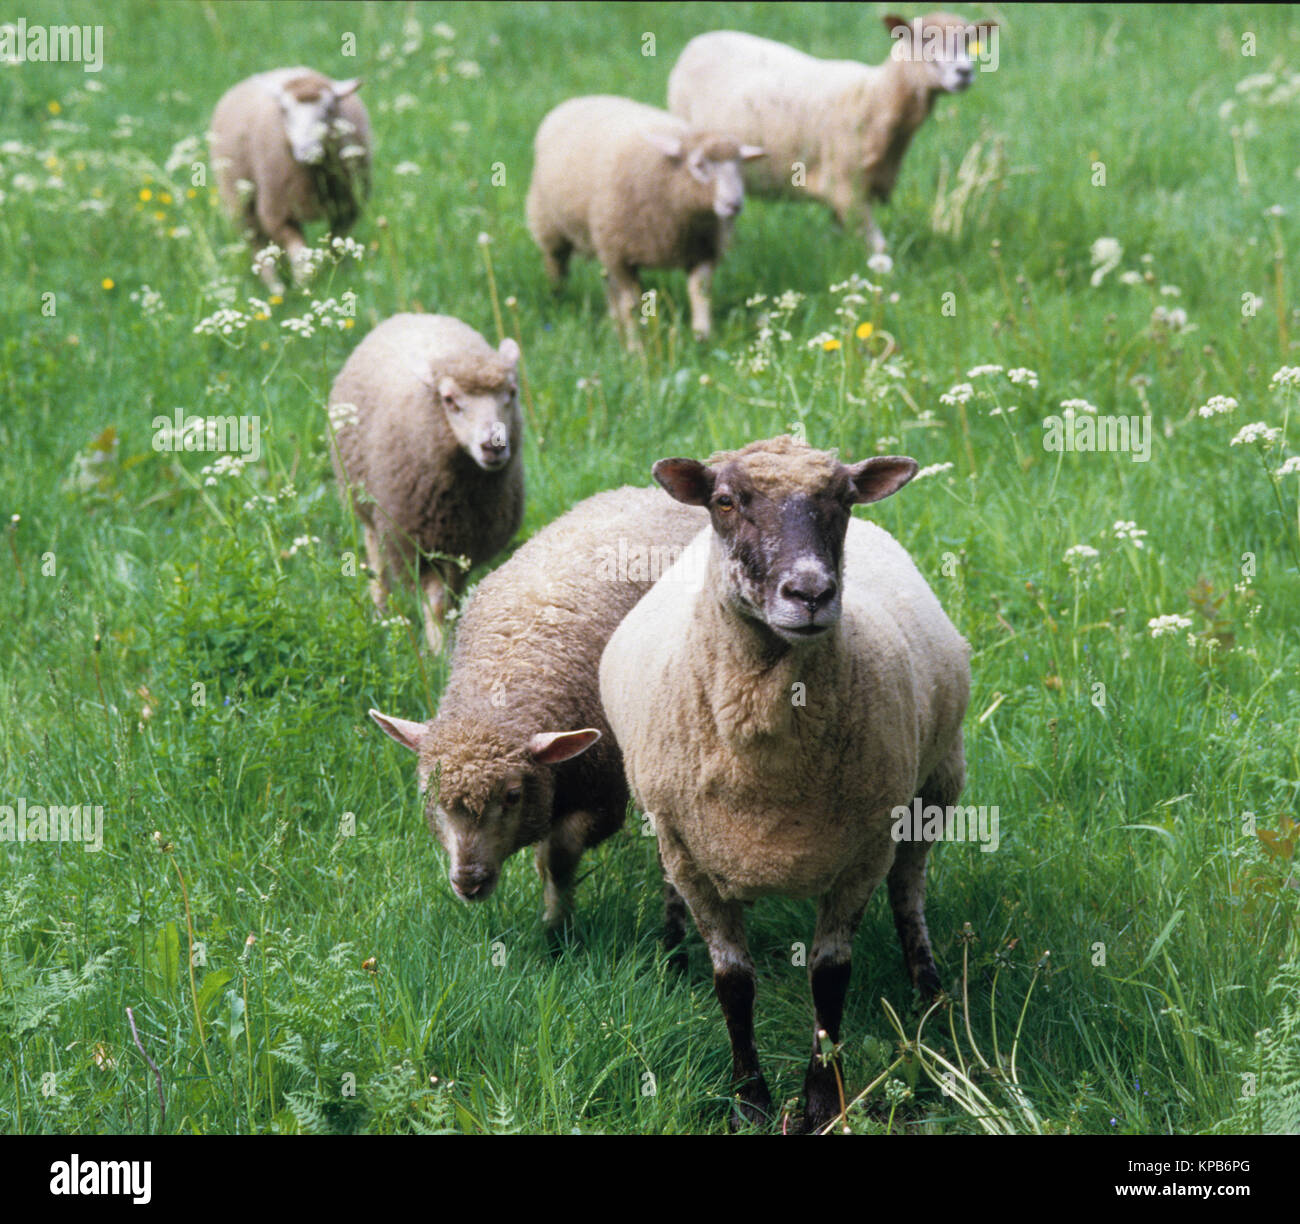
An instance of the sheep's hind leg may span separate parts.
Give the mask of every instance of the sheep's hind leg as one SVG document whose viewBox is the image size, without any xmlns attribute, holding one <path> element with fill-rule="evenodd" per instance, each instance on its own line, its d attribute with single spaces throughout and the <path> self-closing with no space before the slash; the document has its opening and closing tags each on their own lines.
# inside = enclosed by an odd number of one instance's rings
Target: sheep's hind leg
<svg viewBox="0 0 1300 1224">
<path fill-rule="evenodd" d="M 554 289 L 558 289 L 566 278 L 573 249 L 572 245 L 562 240 L 558 240 L 543 250 L 544 268 L 550 284 Z"/>
<path fill-rule="evenodd" d="M 895 924 L 910 978 L 924 1000 L 929 1001 L 941 991 L 941 981 L 933 958 L 924 911 L 926 865 L 930 842 L 922 841 L 900 841 L 888 878 L 888 891 Z M 918 794 L 922 809 L 931 804 L 945 809 L 956 801 L 964 784 L 965 770 L 962 745 L 959 741 L 952 753 L 923 783 Z"/>
<path fill-rule="evenodd" d="M 616 263 L 607 270 L 607 290 L 610 312 L 621 332 L 625 343 L 629 349 L 637 349 L 641 347 L 639 328 L 635 318 L 635 308 L 640 296 L 640 283 L 635 271 Z"/>
</svg>

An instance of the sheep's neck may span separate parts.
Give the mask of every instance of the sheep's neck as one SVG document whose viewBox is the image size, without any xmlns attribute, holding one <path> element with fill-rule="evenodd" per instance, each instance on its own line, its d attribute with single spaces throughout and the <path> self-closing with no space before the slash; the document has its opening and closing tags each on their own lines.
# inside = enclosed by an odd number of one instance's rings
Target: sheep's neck
<svg viewBox="0 0 1300 1224">
<path fill-rule="evenodd" d="M 719 733 L 732 742 L 746 742 L 762 736 L 788 736 L 806 703 L 806 682 L 828 650 L 833 650 L 840 633 L 838 626 L 808 644 L 793 645 L 778 637 L 766 624 L 740 613 L 733 605 L 707 593 L 695 624 L 697 641 L 690 654 L 702 664 L 697 679 L 702 687 Z"/>
</svg>

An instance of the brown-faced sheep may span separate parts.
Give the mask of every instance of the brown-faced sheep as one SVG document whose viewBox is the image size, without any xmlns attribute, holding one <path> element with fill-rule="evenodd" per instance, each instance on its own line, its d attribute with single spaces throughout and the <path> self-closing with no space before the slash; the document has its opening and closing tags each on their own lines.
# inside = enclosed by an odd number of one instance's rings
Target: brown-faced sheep
<svg viewBox="0 0 1300 1224">
<path fill-rule="evenodd" d="M 552 110 L 541 123 L 535 141 L 535 163 L 526 204 L 528 227 L 543 253 L 548 275 L 556 285 L 565 277 L 572 252 L 597 257 L 604 269 L 611 313 L 630 346 L 640 343 L 634 316 L 640 293 L 639 268 L 679 267 L 687 270 L 693 332 L 702 339 L 711 333 L 710 281 L 744 201 L 740 163 L 761 156 L 763 151 L 714 131 L 697 130 L 661 110 L 618 97 L 594 96 L 571 99 Z"/>
<path fill-rule="evenodd" d="M 545 923 L 552 929 L 564 921 L 579 857 L 623 824 L 628 796 L 621 758 L 600 706 L 597 671 L 602 649 L 620 620 L 708 521 L 702 511 L 669 501 L 656 489 L 622 487 L 585 500 L 537 534 L 477 586 L 460 621 L 450 675 L 435 718 L 424 724 L 370 712 L 392 738 L 418 753 L 418 773 L 431 829 L 450 855 L 449 877 L 458 896 L 482 901 L 495 887 L 504 860 L 518 849 L 537 843 L 537 865 L 545 881 Z M 674 946 L 684 934 L 682 909 L 669 892 L 667 943 Z"/>
<path fill-rule="evenodd" d="M 377 609 L 385 609 L 390 573 L 417 577 L 427 640 L 432 651 L 440 650 L 447 596 L 462 589 L 466 570 L 456 559 L 464 557 L 472 565 L 489 560 L 507 545 L 522 522 L 524 503 L 522 425 L 517 396 L 518 345 L 509 337 L 495 350 L 472 328 L 454 317 L 399 313 L 375 327 L 349 357 L 333 384 L 329 399 L 331 420 L 338 425 L 332 456 L 340 487 L 349 492 L 363 526 L 368 559 L 374 578 L 371 590 Z"/>
<path fill-rule="evenodd" d="M 895 43 L 890 58 L 882 65 L 814 58 L 782 43 L 735 31 L 716 31 L 695 37 L 682 52 L 669 77 L 669 111 L 694 125 L 728 130 L 767 149 L 768 158 L 745 175 L 754 194 L 817 198 L 830 206 L 843 224 L 860 223 L 873 250 L 883 252 L 886 243 L 870 212 L 869 200 L 888 200 L 910 141 L 930 112 L 937 94 L 964 91 L 974 78 L 970 55 L 977 36 L 989 37 L 997 22 L 985 21 L 976 26 L 951 13 L 935 12 L 910 22 L 894 14 L 882 18 Z"/>
<path fill-rule="evenodd" d="M 306 276 L 304 224 L 325 217 L 333 234 L 342 234 L 355 223 L 369 188 L 371 130 L 366 109 L 356 93 L 361 80 L 335 81 L 308 68 L 283 68 L 256 75 L 232 87 L 218 102 L 210 127 L 211 150 L 223 204 L 233 220 L 243 223 L 256 250 L 274 242 L 287 254 L 295 280 Z M 273 261 L 262 261 L 257 269 L 269 287 L 282 292 Z"/>
<path fill-rule="evenodd" d="M 903 548 L 884 529 L 851 517 L 851 506 L 885 498 L 911 479 L 917 467 L 911 458 L 877 457 L 851 465 L 783 436 L 708 460 L 663 459 L 653 475 L 674 499 L 708 509 L 712 524 L 614 632 L 599 667 L 601 695 L 636 801 L 654 817 L 667 878 L 683 895 L 711 955 L 715 987 L 732 1043 L 734 1079 L 745 1118 L 761 1121 L 771 1104 L 753 1038 L 755 971 L 744 937 L 744 904 L 770 894 L 818 899 L 816 933 L 808 963 L 817 1029 L 838 1043 L 854 933 L 875 887 L 885 879 L 911 980 L 927 995 L 940 988 L 922 911 L 927 841 L 894 840 L 894 809 L 919 797 L 938 806 L 953 804 L 965 780 L 961 727 L 969 690 L 968 649 Z M 805 1081 L 805 1128 L 820 1128 L 839 1112 L 835 1067 L 823 1061 L 816 1037 Z"/>
</svg>

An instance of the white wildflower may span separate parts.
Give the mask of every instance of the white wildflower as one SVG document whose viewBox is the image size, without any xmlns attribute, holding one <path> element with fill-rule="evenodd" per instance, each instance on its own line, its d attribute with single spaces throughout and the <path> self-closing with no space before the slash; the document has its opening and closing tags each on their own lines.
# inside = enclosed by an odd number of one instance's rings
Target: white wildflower
<svg viewBox="0 0 1300 1224">
<path fill-rule="evenodd" d="M 893 259 L 885 252 L 876 252 L 867 260 L 867 266 L 870 271 L 878 275 L 888 275 L 893 269 Z"/>
<path fill-rule="evenodd" d="M 985 364 L 974 367 L 967 372 L 967 378 L 974 378 L 986 375 L 998 374 L 1003 372 L 1003 366 L 994 364 Z"/>
<path fill-rule="evenodd" d="M 1197 409 L 1198 415 L 1203 418 L 1207 418 L 1232 412 L 1238 407 L 1238 402 L 1235 398 L 1221 395 L 1215 395 L 1208 400 L 1206 404 Z"/>
<path fill-rule="evenodd" d="M 913 478 L 913 482 L 927 477 L 940 474 L 953 468 L 954 464 L 951 462 L 944 462 L 927 466 L 920 469 Z"/>
<path fill-rule="evenodd" d="M 947 392 L 940 395 L 940 402 L 947 405 L 954 406 L 967 403 L 975 394 L 973 386 L 969 383 L 962 383 L 954 386 Z"/>
<path fill-rule="evenodd" d="M 1112 532 L 1113 538 L 1119 541 L 1130 541 L 1136 548 L 1141 549 L 1145 547 L 1144 537 L 1148 535 L 1147 530 L 1138 528 L 1134 521 L 1117 520 L 1113 525 Z"/>
<path fill-rule="evenodd" d="M 1265 422 L 1253 422 L 1242 427 L 1230 442 L 1230 446 L 1249 445 L 1262 441 L 1266 446 L 1270 446 L 1278 440 L 1282 432 L 1280 428 L 1270 427 Z"/>
<path fill-rule="evenodd" d="M 1028 385 L 1032 390 L 1038 387 L 1038 377 L 1035 371 L 1025 368 L 1012 368 L 1007 371 L 1007 377 L 1015 385 Z"/>
<path fill-rule="evenodd" d="M 1285 477 L 1292 474 L 1300 474 L 1300 456 L 1291 456 L 1276 470 L 1275 475 L 1278 477 Z"/>
<path fill-rule="evenodd" d="M 1063 557 L 1064 562 L 1070 569 L 1072 573 L 1079 573 L 1090 563 L 1097 563 L 1100 554 L 1096 548 L 1085 544 L 1078 544 L 1067 549 Z"/>
<path fill-rule="evenodd" d="M 395 166 L 394 173 L 400 176 L 404 176 L 417 175 L 421 173 L 421 169 L 417 163 L 410 161 L 402 161 Z"/>
<path fill-rule="evenodd" d="M 1285 388 L 1291 388 L 1300 389 L 1300 366 L 1283 366 L 1274 373 L 1270 381 L 1270 389 L 1277 390 Z"/>
<path fill-rule="evenodd" d="M 1101 237 L 1094 241 L 1090 249 L 1091 262 L 1094 268 L 1090 281 L 1093 287 L 1099 286 L 1106 275 L 1118 265 L 1122 257 L 1123 251 L 1121 244 L 1114 237 Z"/>
<path fill-rule="evenodd" d="M 1192 622 L 1189 618 L 1175 614 L 1157 616 L 1148 620 L 1148 625 L 1152 638 L 1156 638 L 1173 635 L 1190 627 Z"/>
<path fill-rule="evenodd" d="M 1086 399 L 1071 398 L 1061 402 L 1060 406 L 1065 415 L 1073 415 L 1078 412 L 1090 414 L 1096 414 L 1099 410 Z"/>
</svg>

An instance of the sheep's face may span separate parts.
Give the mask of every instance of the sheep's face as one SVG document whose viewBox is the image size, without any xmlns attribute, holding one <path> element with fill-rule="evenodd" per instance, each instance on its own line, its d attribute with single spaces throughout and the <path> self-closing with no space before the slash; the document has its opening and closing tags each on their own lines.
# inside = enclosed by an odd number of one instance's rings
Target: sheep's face
<svg viewBox="0 0 1300 1224">
<path fill-rule="evenodd" d="M 911 458 L 883 456 L 846 466 L 830 455 L 786 437 L 752 444 L 738 452 L 716 456 L 707 464 L 687 459 L 663 459 L 653 467 L 654 478 L 677 500 L 708 507 L 713 525 L 713 578 L 727 603 L 741 616 L 764 624 L 784 642 L 797 643 L 819 637 L 836 624 L 840 616 L 844 540 L 853 505 L 880 500 L 905 485 L 918 468 Z"/>
<path fill-rule="evenodd" d="M 702 211 L 710 210 L 720 219 L 729 220 L 741 213 L 744 201 L 744 184 L 741 166 L 742 162 L 766 155 L 760 147 L 742 144 L 729 138 L 705 133 L 693 133 L 685 137 L 672 133 L 648 132 L 644 137 L 674 164 L 676 172 L 686 177 Z"/>
<path fill-rule="evenodd" d="M 478 467 L 489 472 L 504 468 L 518 449 L 521 430 L 517 385 L 518 346 L 511 338 L 501 343 L 500 354 L 508 367 L 504 379 L 494 388 L 471 390 L 455 378 L 447 376 L 440 379 L 436 389 L 439 405 L 459 446 Z"/>
<path fill-rule="evenodd" d="M 894 41 L 892 56 L 914 64 L 931 91 L 955 93 L 965 91 L 973 82 L 975 67 L 973 59 L 980 36 L 996 26 L 996 21 L 983 21 L 978 27 L 951 13 L 936 12 L 918 18 L 910 23 L 895 15 L 887 15 L 882 19 Z"/>
<path fill-rule="evenodd" d="M 550 829 L 554 797 L 553 767 L 582 753 L 599 739 L 600 731 L 591 728 L 568 732 L 539 732 L 519 746 L 494 722 L 463 719 L 436 719 L 424 725 L 370 711 L 372 718 L 389 736 L 418 753 L 417 771 L 429 828 L 449 856 L 448 876 L 456 896 L 466 901 L 484 901 L 496 887 L 504 861 L 517 850 L 542 840 Z"/>
<path fill-rule="evenodd" d="M 273 87 L 271 91 L 282 112 L 286 135 L 295 161 L 308 165 L 320 163 L 324 157 L 326 140 L 339 119 L 338 105 L 341 99 L 355 92 L 361 85 L 359 78 L 343 82 L 332 82 L 313 76 L 301 76 Z"/>
</svg>

